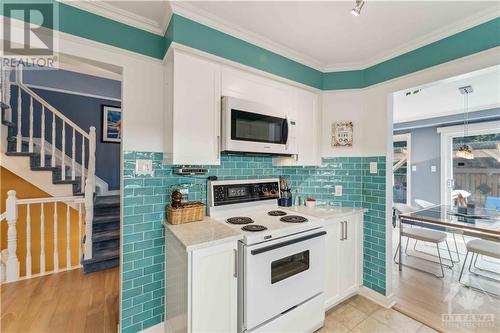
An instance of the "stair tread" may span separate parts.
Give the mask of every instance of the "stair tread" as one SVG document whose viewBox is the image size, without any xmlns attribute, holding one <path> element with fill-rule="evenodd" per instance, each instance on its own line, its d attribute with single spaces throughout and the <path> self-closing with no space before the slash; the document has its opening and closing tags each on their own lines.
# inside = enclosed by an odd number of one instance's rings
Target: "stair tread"
<svg viewBox="0 0 500 333">
<path fill-rule="evenodd" d="M 36 154 L 36 153 L 23 152 L 7 151 L 5 154 L 8 156 L 32 156 Z"/>
<path fill-rule="evenodd" d="M 120 195 L 110 195 L 108 196 L 97 196 L 95 200 L 95 206 L 113 205 L 120 204 Z"/>
<path fill-rule="evenodd" d="M 62 180 L 61 179 L 57 180 L 53 180 L 53 184 L 78 184 L 82 181 L 78 178 L 80 177 L 76 177 L 75 180 L 68 179 Z"/>
<path fill-rule="evenodd" d="M 54 171 L 55 169 L 55 167 L 47 166 L 43 167 L 39 166 L 30 166 L 31 170 L 36 171 Z"/>
<path fill-rule="evenodd" d="M 95 242 L 100 242 L 110 240 L 119 239 L 120 237 L 120 232 L 119 227 L 115 230 L 108 230 L 96 232 L 94 234 L 92 237 L 92 241 Z"/>
<path fill-rule="evenodd" d="M 0 102 L 0 108 L 5 110 L 6 109 L 10 109 L 10 106 L 7 104 L 3 102 Z"/>
<path fill-rule="evenodd" d="M 83 265 L 87 265 L 90 264 L 104 261 L 119 258 L 119 248 L 115 249 L 106 249 L 94 251 L 93 256 L 93 258 L 87 260 L 83 260 Z"/>
<path fill-rule="evenodd" d="M 16 127 L 16 124 L 12 122 L 6 120 L 2 120 L 2 124 L 3 124 L 9 127 Z"/>
<path fill-rule="evenodd" d="M 120 216 L 119 212 L 111 215 L 104 215 L 94 216 L 93 223 L 94 224 L 106 223 L 118 221 L 120 220 Z"/>
</svg>

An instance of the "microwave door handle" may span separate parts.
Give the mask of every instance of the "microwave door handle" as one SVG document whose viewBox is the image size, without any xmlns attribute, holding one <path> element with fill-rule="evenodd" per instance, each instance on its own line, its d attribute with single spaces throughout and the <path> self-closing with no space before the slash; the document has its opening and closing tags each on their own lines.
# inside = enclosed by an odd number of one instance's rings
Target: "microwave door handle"
<svg viewBox="0 0 500 333">
<path fill-rule="evenodd" d="M 282 140 L 284 143 L 286 147 L 286 149 L 288 149 L 288 145 L 289 123 L 288 116 L 285 116 L 287 117 L 283 120 L 282 135 Z"/>
</svg>

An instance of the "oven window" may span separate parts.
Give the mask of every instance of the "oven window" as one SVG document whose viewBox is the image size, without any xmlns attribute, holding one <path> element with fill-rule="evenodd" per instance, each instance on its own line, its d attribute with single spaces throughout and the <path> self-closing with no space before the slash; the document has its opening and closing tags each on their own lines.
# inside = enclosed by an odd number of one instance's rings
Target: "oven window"
<svg viewBox="0 0 500 333">
<path fill-rule="evenodd" d="M 308 270 L 310 265 L 309 254 L 309 250 L 308 250 L 271 262 L 271 283 L 273 284 L 282 280 L 286 279 L 299 273 Z"/>
<path fill-rule="evenodd" d="M 232 109 L 231 112 L 231 139 L 234 140 L 249 141 L 269 143 L 280 144 L 286 144 L 286 127 L 286 119 L 275 117 Z"/>
</svg>

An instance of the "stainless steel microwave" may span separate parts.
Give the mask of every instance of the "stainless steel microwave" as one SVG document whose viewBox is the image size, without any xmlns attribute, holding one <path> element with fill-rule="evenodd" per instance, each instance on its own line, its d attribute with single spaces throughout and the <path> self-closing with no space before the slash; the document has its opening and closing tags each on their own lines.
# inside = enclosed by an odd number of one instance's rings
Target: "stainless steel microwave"
<svg viewBox="0 0 500 333">
<path fill-rule="evenodd" d="M 221 137 L 221 148 L 222 152 L 231 153 L 240 153 L 278 155 L 289 156 L 297 154 L 296 131 L 297 124 L 295 119 L 290 118 L 286 110 L 266 105 L 237 98 L 226 96 L 222 98 Z"/>
</svg>

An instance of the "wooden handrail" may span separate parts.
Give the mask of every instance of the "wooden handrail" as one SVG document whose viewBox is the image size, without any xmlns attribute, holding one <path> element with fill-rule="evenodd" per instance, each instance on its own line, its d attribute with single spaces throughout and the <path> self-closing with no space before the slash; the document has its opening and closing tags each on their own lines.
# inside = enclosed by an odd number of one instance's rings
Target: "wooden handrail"
<svg viewBox="0 0 500 333">
<path fill-rule="evenodd" d="M 17 200 L 17 205 L 29 204 L 42 203 L 65 202 L 66 203 L 84 203 L 84 197 L 78 196 L 68 196 L 66 197 L 56 197 L 40 198 L 18 199 Z"/>
</svg>

